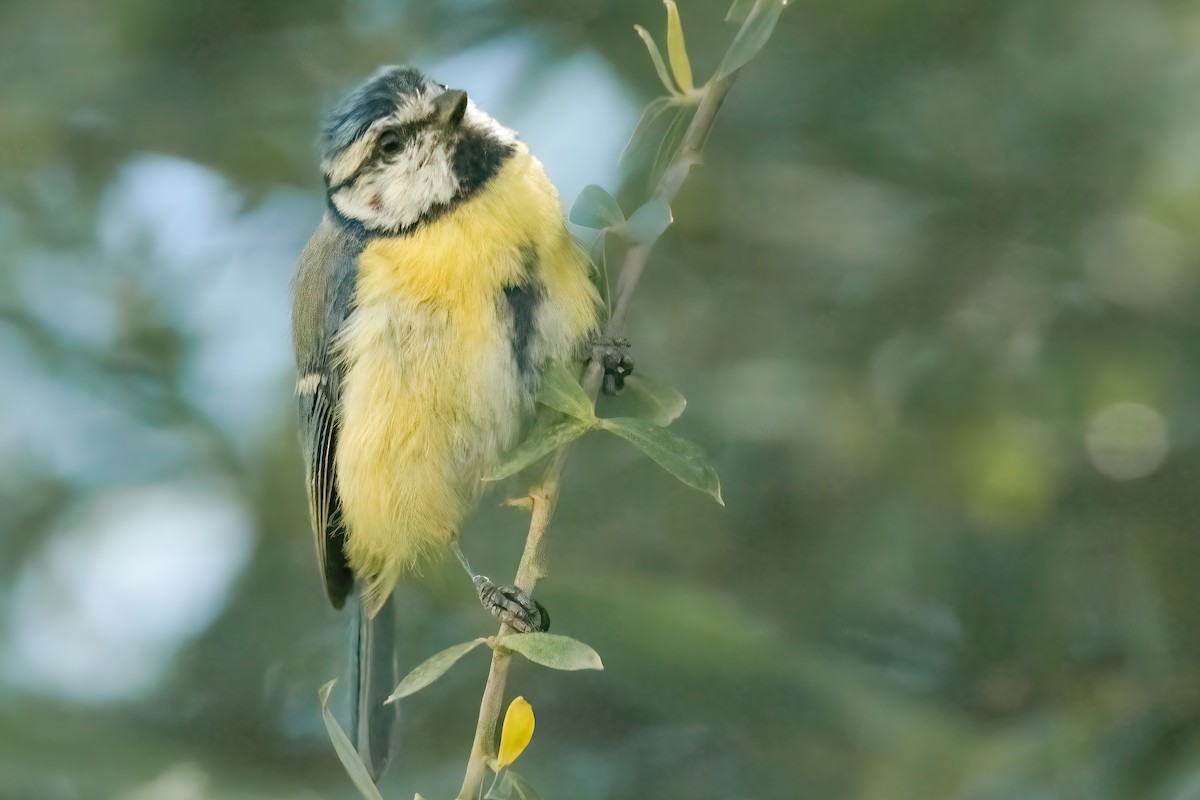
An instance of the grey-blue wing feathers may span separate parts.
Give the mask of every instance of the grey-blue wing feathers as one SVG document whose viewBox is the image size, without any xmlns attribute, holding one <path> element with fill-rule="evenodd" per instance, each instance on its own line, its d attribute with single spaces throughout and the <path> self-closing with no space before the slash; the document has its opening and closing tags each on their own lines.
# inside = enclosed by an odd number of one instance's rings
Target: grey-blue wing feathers
<svg viewBox="0 0 1200 800">
<path fill-rule="evenodd" d="M 302 253 L 294 287 L 293 308 L 293 336 L 298 376 L 297 385 L 301 441 L 305 462 L 310 515 L 319 563 L 330 602 L 336 607 L 342 607 L 353 585 L 353 577 L 345 560 L 343 545 L 345 534 L 337 491 L 335 459 L 338 433 L 338 409 L 341 375 L 333 350 L 337 335 L 351 311 L 358 257 L 363 245 L 358 238 L 327 217 L 312 236 Z"/>
<path fill-rule="evenodd" d="M 309 241 L 301 255 L 293 296 L 293 337 L 298 375 L 297 387 L 302 446 L 305 462 L 309 507 L 318 558 L 328 599 L 340 609 L 355 586 L 344 552 L 345 530 L 337 488 L 336 467 L 339 398 L 342 374 L 334 350 L 338 334 L 352 310 L 357 264 L 364 243 L 358 235 L 327 216 Z M 349 681 L 352 732 L 357 749 L 373 779 L 378 780 L 390 759 L 398 716 L 397 705 L 383 705 L 398 681 L 395 654 L 395 615 L 391 597 L 374 617 L 367 617 L 360 603 L 355 602 Z"/>
</svg>

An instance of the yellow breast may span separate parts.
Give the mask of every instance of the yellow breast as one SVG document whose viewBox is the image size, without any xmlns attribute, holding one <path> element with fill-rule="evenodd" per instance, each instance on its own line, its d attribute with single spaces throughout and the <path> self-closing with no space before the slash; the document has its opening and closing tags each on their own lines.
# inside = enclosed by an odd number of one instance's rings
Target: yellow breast
<svg viewBox="0 0 1200 800">
<path fill-rule="evenodd" d="M 567 236 L 555 193 L 538 163 L 522 147 L 482 192 L 444 216 L 405 237 L 373 240 L 361 255 L 353 313 L 338 341 L 344 370 L 337 458 L 338 487 L 348 534 L 346 551 L 353 571 L 365 581 L 368 607 L 385 599 L 402 572 L 413 567 L 426 555 L 446 548 L 477 499 L 482 476 L 514 441 L 533 402 L 513 364 L 512 323 L 504 302 L 504 288 L 528 281 L 531 268 L 544 289 L 547 329 L 563 350 L 595 323 L 594 297 L 584 264 Z M 579 318 L 572 325 L 562 321 L 571 314 Z"/>
</svg>

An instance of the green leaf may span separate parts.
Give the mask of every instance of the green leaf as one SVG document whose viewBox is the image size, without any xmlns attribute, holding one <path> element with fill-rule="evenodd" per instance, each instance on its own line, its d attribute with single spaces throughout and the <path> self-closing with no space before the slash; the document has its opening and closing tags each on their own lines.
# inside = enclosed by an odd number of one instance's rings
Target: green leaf
<svg viewBox="0 0 1200 800">
<path fill-rule="evenodd" d="M 694 106 L 682 105 L 677 108 L 664 132 L 656 153 L 655 159 L 649 174 L 649 183 L 652 188 L 656 185 L 671 162 L 675 158 L 695 111 Z"/>
<path fill-rule="evenodd" d="M 769 39 L 781 14 L 784 4 L 783 0 L 762 0 L 762 5 L 758 7 L 758 12 L 738 33 L 718 68 L 716 74 L 718 78 L 726 77 L 743 66 L 758 53 Z"/>
<path fill-rule="evenodd" d="M 611 296 L 611 285 L 607 265 L 607 231 L 600 231 L 589 249 L 589 257 L 596 271 L 600 284 L 599 288 L 604 299 L 606 309 L 611 314 L 612 305 Z"/>
<path fill-rule="evenodd" d="M 621 224 L 626 219 L 614 197 L 600 186 L 592 184 L 585 187 L 576 198 L 569 214 L 569 219 L 572 223 L 588 228 L 600 230 Z"/>
<path fill-rule="evenodd" d="M 482 479 L 486 482 L 499 481 L 516 474 L 553 452 L 578 438 L 592 429 L 593 425 L 570 419 L 547 426 L 534 429 L 526 440 L 511 452 L 502 464 Z"/>
<path fill-rule="evenodd" d="M 559 362 L 554 362 L 543 374 L 537 399 L 541 403 L 562 413 L 588 423 L 595 419 L 594 404 L 580 385 L 575 375 Z"/>
<path fill-rule="evenodd" d="M 671 80 L 660 51 L 652 37 L 646 29 L 639 25 L 634 25 L 635 31 L 645 44 L 652 60 L 659 78 L 663 85 L 670 94 L 675 95 L 677 91 Z"/>
<path fill-rule="evenodd" d="M 389 703 L 414 694 L 434 682 L 449 670 L 462 657 L 486 641 L 483 637 L 472 641 L 461 643 L 446 649 L 425 660 L 402 679 L 394 691 L 384 703 Z"/>
<path fill-rule="evenodd" d="M 483 800 L 511 800 L 513 796 L 513 788 L 511 783 L 506 780 L 504 776 L 498 774 L 493 780 L 491 785 L 488 790 L 483 796 Z"/>
<path fill-rule="evenodd" d="M 334 717 L 328 706 L 328 701 L 336 679 L 330 681 L 320 688 L 319 695 L 323 720 L 329 736 L 336 752 L 344 768 L 361 795 L 368 800 L 383 800 L 355 747 Z"/>
<path fill-rule="evenodd" d="M 726 22 L 742 23 L 748 16 L 755 4 L 756 0 L 734 0 L 725 18 Z"/>
<path fill-rule="evenodd" d="M 604 669 L 599 655 L 588 645 L 566 636 L 539 632 L 511 634 L 497 641 L 500 646 L 521 654 L 531 661 L 555 669 L 561 670 Z"/>
<path fill-rule="evenodd" d="M 621 234 L 632 241 L 645 244 L 657 240 L 673 220 L 670 207 L 665 200 L 658 198 L 653 198 L 638 208 L 620 229 Z"/>
<path fill-rule="evenodd" d="M 659 380 L 643 373 L 637 373 L 628 377 L 625 383 L 626 393 L 634 398 L 642 409 L 641 416 L 661 427 L 666 427 L 681 416 L 687 405 L 686 398 L 674 388 Z"/>
<path fill-rule="evenodd" d="M 664 0 L 668 16 L 668 34 L 667 38 L 668 56 L 674 77 L 683 93 L 688 94 L 694 90 L 693 75 L 686 49 L 686 45 L 678 9 L 674 0 Z"/>
<path fill-rule="evenodd" d="M 657 128 L 662 124 L 663 116 L 676 102 L 670 97 L 658 97 L 651 101 L 644 110 L 630 138 L 617 161 L 622 167 L 629 168 L 639 166 L 651 146 L 656 147 L 661 140 L 655 133 Z"/>
<path fill-rule="evenodd" d="M 724 505 L 720 490 L 719 479 L 713 466 L 698 446 L 666 429 L 647 421 L 633 418 L 600 419 L 601 427 L 632 443 L 657 463 L 685 484 L 711 495 L 719 504 Z"/>
<path fill-rule="evenodd" d="M 506 771 L 502 781 L 506 781 L 511 788 L 513 794 L 520 800 L 541 800 L 540 796 L 525 778 L 510 769 Z"/>
</svg>

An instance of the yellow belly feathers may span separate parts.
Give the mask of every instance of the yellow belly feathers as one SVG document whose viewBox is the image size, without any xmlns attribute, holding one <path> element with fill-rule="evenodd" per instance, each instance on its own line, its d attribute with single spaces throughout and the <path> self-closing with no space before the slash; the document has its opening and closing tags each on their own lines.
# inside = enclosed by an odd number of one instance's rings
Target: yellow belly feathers
<svg viewBox="0 0 1200 800">
<path fill-rule="evenodd" d="M 373 614 L 406 570 L 447 547 L 478 498 L 482 477 L 513 443 L 532 404 L 513 359 L 511 318 L 503 288 L 537 279 L 543 296 L 535 318 L 540 338 L 536 357 L 566 358 L 596 324 L 596 300 L 583 257 L 565 230 L 556 194 L 536 160 L 522 146 L 485 189 L 460 206 L 408 236 L 372 240 L 361 255 L 353 313 L 339 339 L 339 352 L 344 368 L 336 465 L 343 515 L 348 531 L 346 551 L 351 568 L 362 582 L 366 609 Z M 530 277 L 532 247 L 538 255 Z"/>
</svg>

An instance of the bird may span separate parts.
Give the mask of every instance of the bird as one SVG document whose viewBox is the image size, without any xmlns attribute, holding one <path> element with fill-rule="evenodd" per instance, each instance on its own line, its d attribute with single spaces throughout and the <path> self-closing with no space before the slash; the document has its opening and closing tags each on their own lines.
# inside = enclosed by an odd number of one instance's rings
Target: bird
<svg viewBox="0 0 1200 800">
<path fill-rule="evenodd" d="M 390 761 L 398 712 L 384 701 L 395 687 L 396 659 L 394 588 L 429 560 L 453 551 L 469 574 L 483 606 L 518 631 L 545 630 L 550 620 L 545 608 L 521 591 L 474 574 L 457 540 L 461 525 L 480 499 L 483 480 L 528 429 L 541 376 L 553 362 L 582 364 L 594 346 L 604 314 L 589 259 L 566 225 L 556 188 L 518 135 L 478 108 L 467 92 L 434 81 L 412 66 L 383 67 L 330 108 L 320 132 L 320 165 L 325 187 L 325 213 L 299 258 L 293 289 L 292 331 L 297 373 L 296 389 L 309 509 L 325 591 L 335 609 L 351 601 L 357 619 L 351 656 L 351 727 L 357 751 L 375 781 Z M 632 364 L 611 365 L 622 377 Z"/>
</svg>

